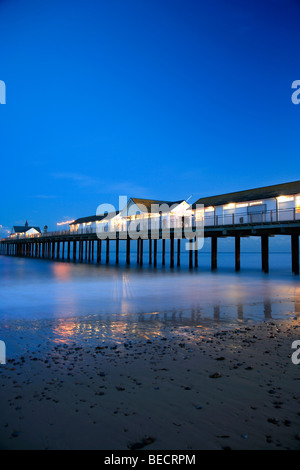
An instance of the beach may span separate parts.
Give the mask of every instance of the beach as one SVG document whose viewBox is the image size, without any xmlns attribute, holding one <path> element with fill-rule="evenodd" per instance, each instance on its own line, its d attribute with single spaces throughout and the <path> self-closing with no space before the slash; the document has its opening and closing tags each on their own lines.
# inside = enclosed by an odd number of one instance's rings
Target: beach
<svg viewBox="0 0 300 470">
<path fill-rule="evenodd" d="M 289 320 L 261 322 L 227 328 L 191 328 L 170 328 L 158 336 L 114 343 L 102 341 L 84 346 L 77 343 L 60 343 L 47 348 L 40 347 L 12 359 L 5 365 L 0 366 L 0 392 L 1 398 L 0 449 L 47 449 L 162 450 L 234 449 L 300 449 L 300 367 L 291 363 L 292 342 L 300 338 L 300 320 L 297 316 Z"/>
</svg>

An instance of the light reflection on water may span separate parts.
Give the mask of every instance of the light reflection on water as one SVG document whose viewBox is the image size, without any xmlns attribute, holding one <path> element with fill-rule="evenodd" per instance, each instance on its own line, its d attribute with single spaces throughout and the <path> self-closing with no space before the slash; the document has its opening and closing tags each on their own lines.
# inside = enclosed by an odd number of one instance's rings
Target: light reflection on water
<svg viewBox="0 0 300 470">
<path fill-rule="evenodd" d="M 266 321 L 300 316 L 300 288 L 299 279 L 286 272 L 279 271 L 267 276 L 251 270 L 236 274 L 230 267 L 213 274 L 207 269 L 191 272 L 184 268 L 180 270 L 137 268 L 105 266 L 89 266 L 77 264 L 7 258 L 0 257 L 0 339 L 7 340 L 13 350 L 22 349 L 43 342 L 47 339 L 52 342 L 71 343 L 75 341 L 108 341 L 123 342 L 127 339 L 149 339 L 183 328 L 210 328 L 216 325 L 226 327 L 242 323 L 256 321 Z"/>
</svg>

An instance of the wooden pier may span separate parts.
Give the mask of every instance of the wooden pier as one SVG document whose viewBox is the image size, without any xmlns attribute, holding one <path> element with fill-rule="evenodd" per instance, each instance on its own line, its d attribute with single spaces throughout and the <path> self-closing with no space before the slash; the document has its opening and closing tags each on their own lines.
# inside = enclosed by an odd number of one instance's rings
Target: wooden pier
<svg viewBox="0 0 300 470">
<path fill-rule="evenodd" d="M 175 264 L 179 267 L 181 263 L 181 252 L 182 246 L 189 241 L 183 238 L 177 238 L 177 244 L 175 242 L 178 231 L 170 229 L 169 236 L 165 239 L 163 230 L 159 230 L 157 238 L 151 238 L 151 232 L 141 233 L 139 238 L 134 240 L 122 232 L 116 232 L 113 239 L 107 234 L 101 234 L 101 238 L 96 233 L 82 234 L 67 232 L 57 232 L 22 238 L 12 238 L 2 239 L 0 243 L 0 255 L 23 257 L 80 262 L 114 264 L 119 265 L 120 249 L 125 246 L 126 264 L 130 266 L 132 246 L 136 245 L 136 263 L 141 266 L 145 265 L 144 252 L 147 243 L 149 256 L 147 265 L 155 267 L 168 264 L 173 269 Z M 261 264 L 263 272 L 269 273 L 269 238 L 278 235 L 283 235 L 289 237 L 291 241 L 291 268 L 294 275 L 299 275 L 299 248 L 300 220 L 288 222 L 270 222 L 266 223 L 216 226 L 205 227 L 204 238 L 211 238 L 211 268 L 214 272 L 218 266 L 218 240 L 223 238 L 232 237 L 235 241 L 235 271 L 241 271 L 241 238 L 259 237 L 261 241 Z M 189 250 L 189 269 L 198 268 L 201 250 Z M 167 261 L 166 240 L 170 242 L 169 259 Z M 111 256 L 111 248 L 114 244 L 115 260 Z M 161 244 L 161 260 L 158 255 L 158 244 Z"/>
<path fill-rule="evenodd" d="M 211 268 L 214 272 L 218 267 L 218 239 L 230 237 L 234 239 L 235 253 L 235 269 L 238 273 L 241 268 L 241 239 L 251 237 L 259 237 L 261 241 L 261 268 L 264 273 L 269 273 L 269 237 L 282 236 L 289 237 L 291 242 L 291 268 L 294 275 L 299 275 L 300 196 L 300 180 L 298 181 L 209 197 L 201 198 L 192 205 L 183 200 L 173 202 L 131 198 L 123 210 L 78 219 L 69 223 L 70 230 L 62 232 L 40 233 L 39 227 L 28 227 L 27 221 L 24 227 L 13 227 L 12 237 L 0 240 L 0 255 L 28 257 L 91 263 L 112 263 L 119 264 L 120 252 L 125 244 L 126 264 L 130 266 L 132 246 L 136 246 L 136 264 L 142 266 L 146 264 L 155 268 L 160 264 L 164 267 L 167 263 L 172 268 L 181 264 L 181 251 L 188 243 L 191 248 L 188 255 L 190 269 L 198 268 L 201 250 L 195 249 L 192 238 L 198 237 L 211 238 Z M 148 247 L 149 259 L 144 258 L 145 246 Z M 112 246 L 114 247 L 115 259 L 110 256 Z M 167 239 L 169 247 L 169 259 L 167 259 Z M 159 259 L 158 244 L 161 249 L 161 258 Z M 131 223 L 135 228 L 131 233 Z M 202 224 L 199 231 L 199 220 Z"/>
</svg>

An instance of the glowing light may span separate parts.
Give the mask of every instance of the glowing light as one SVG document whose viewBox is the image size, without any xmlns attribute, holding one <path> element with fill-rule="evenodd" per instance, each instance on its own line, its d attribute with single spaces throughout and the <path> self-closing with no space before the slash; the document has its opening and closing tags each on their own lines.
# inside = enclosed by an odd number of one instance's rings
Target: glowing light
<svg viewBox="0 0 300 470">
<path fill-rule="evenodd" d="M 230 203 L 228 204 L 224 206 L 223 205 L 224 210 L 230 209 L 234 209 L 235 208 L 235 204 L 234 203 Z"/>
<path fill-rule="evenodd" d="M 263 201 L 255 201 L 257 202 L 252 202 L 251 201 L 250 206 L 261 205 L 263 204 Z"/>
<path fill-rule="evenodd" d="M 279 203 L 284 202 L 289 202 L 294 200 L 294 197 L 292 196 L 279 196 L 281 197 L 277 197 L 277 200 Z"/>
<path fill-rule="evenodd" d="M 297 196 L 296 199 L 296 213 L 300 213 L 300 196 Z"/>
<path fill-rule="evenodd" d="M 68 221 L 57 223 L 58 226 L 68 225 L 75 222 L 75 220 L 70 220 L 72 221 Z"/>
<path fill-rule="evenodd" d="M 236 205 L 237 208 L 241 208 L 248 207 L 248 203 L 241 203 Z"/>
<path fill-rule="evenodd" d="M 205 208 L 205 212 L 214 212 L 215 210 L 216 209 L 212 206 Z"/>
</svg>

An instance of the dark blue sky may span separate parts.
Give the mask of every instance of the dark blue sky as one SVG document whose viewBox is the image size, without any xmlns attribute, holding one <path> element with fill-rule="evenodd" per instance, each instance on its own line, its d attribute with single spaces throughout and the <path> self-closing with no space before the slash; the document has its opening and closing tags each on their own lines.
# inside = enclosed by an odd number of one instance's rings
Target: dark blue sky
<svg viewBox="0 0 300 470">
<path fill-rule="evenodd" d="M 291 103 L 291 83 L 300 78 L 300 2 L 295 0 L 245 1 L 235 0 L 99 0 L 95 1 L 37 0 L 0 0 L 0 79 L 7 83 L 7 105 L 0 105 L 1 197 L 1 224 L 6 227 L 28 220 L 31 224 L 54 228 L 59 221 L 95 213 L 98 203 L 116 203 L 119 195 L 173 200 L 210 195 L 299 179 L 299 151 L 300 107 Z"/>
</svg>

